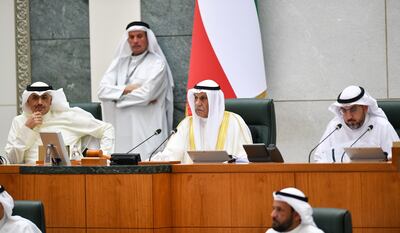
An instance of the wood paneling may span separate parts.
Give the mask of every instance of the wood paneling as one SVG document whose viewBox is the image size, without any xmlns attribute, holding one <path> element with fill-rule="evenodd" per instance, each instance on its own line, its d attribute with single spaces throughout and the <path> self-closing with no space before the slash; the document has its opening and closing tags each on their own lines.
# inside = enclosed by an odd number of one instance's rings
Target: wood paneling
<svg viewBox="0 0 400 233">
<path fill-rule="evenodd" d="M 19 176 L 21 175 L 17 174 L 7 174 L 0 173 L 0 185 L 3 185 L 7 192 L 16 200 L 21 199 L 21 193 Z"/>
<path fill-rule="evenodd" d="M 172 174 L 172 212 L 173 226 L 186 227 L 218 227 L 231 226 L 231 188 L 230 175 L 222 173 L 206 174 Z"/>
<path fill-rule="evenodd" d="M 153 182 L 152 189 L 153 198 L 154 228 L 170 227 L 172 222 L 171 219 L 171 180 L 169 174 L 154 174 L 153 177 Z"/>
<path fill-rule="evenodd" d="M 400 228 L 400 172 L 396 173 L 364 173 L 361 175 L 362 179 L 362 191 L 361 189 L 362 197 L 362 211 L 364 214 L 362 225 L 366 227 L 396 227 Z"/>
<path fill-rule="evenodd" d="M 22 199 L 29 200 L 42 200 L 45 209 L 46 225 L 48 227 L 86 227 L 85 208 L 85 179 L 84 175 L 21 175 L 22 191 Z"/>
<path fill-rule="evenodd" d="M 265 233 L 269 227 L 264 227 L 266 228 L 233 228 L 231 229 L 231 233 Z"/>
<path fill-rule="evenodd" d="M 88 228 L 87 233 L 153 233 L 153 229 L 89 229 Z"/>
<path fill-rule="evenodd" d="M 391 228 L 393 229 L 385 228 L 365 228 L 361 230 L 363 231 L 361 232 L 352 232 L 355 233 L 398 233 L 400 232 L 400 228 Z"/>
<path fill-rule="evenodd" d="M 272 193 L 286 187 L 294 187 L 295 182 L 293 173 L 245 173 L 235 174 L 231 174 L 232 196 L 232 225 L 239 227 L 265 227 L 271 225 L 271 219 L 270 215 L 272 208 L 272 201 L 273 203 Z"/>
<path fill-rule="evenodd" d="M 46 228 L 46 233 L 86 233 L 86 229 L 84 228 Z"/>
<path fill-rule="evenodd" d="M 136 175 L 123 174 L 119 175 L 86 175 L 86 181 L 87 193 L 86 197 L 87 209 L 87 225 L 91 228 L 153 228 L 152 181 L 152 174 L 134 174 Z"/>
<path fill-rule="evenodd" d="M 229 228 L 174 228 L 173 231 L 173 233 L 231 233 L 231 229 Z"/>
<path fill-rule="evenodd" d="M 350 210 L 352 217 L 352 224 L 357 227 L 362 225 L 361 220 L 365 213 L 363 213 L 361 208 L 362 204 L 361 195 L 361 180 L 360 173 L 339 172 L 335 173 L 329 172 L 316 172 L 314 173 L 296 173 L 296 186 L 301 190 L 309 197 L 309 201 L 312 206 L 315 207 L 341 208 Z"/>
</svg>

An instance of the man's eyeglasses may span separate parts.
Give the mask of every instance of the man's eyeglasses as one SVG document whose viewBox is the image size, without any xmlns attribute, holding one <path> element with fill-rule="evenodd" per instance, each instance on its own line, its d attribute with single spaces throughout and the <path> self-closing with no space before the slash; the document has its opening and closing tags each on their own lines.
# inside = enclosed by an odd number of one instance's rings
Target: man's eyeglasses
<svg viewBox="0 0 400 233">
<path fill-rule="evenodd" d="M 341 107 L 340 110 L 339 110 L 342 115 L 346 114 L 348 112 L 351 114 L 353 114 L 357 112 L 360 106 L 361 105 L 355 105 L 347 108 Z"/>
</svg>

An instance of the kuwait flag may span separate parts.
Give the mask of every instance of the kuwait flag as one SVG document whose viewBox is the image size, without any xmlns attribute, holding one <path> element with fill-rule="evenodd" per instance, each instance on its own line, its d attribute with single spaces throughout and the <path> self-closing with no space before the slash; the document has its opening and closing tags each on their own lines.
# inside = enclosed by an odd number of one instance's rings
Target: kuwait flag
<svg viewBox="0 0 400 233">
<path fill-rule="evenodd" d="M 256 6 L 254 0 L 196 0 L 196 4 L 194 12 L 194 20 L 188 84 L 187 88 L 189 89 L 199 82 L 206 79 L 211 79 L 219 83 L 225 95 L 225 98 L 244 98 L 265 97 L 267 88 L 262 45 L 261 36 Z"/>
</svg>

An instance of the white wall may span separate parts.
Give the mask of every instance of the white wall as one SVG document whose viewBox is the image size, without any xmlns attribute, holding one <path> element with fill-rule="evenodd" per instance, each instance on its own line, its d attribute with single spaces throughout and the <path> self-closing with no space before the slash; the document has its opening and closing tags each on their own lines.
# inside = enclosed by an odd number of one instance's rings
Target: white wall
<svg viewBox="0 0 400 233">
<path fill-rule="evenodd" d="M 126 26 L 129 23 L 136 20 L 140 20 L 140 0 L 89 0 L 89 16 L 90 38 L 91 79 L 92 101 L 98 101 L 97 94 L 97 89 L 103 75 L 110 64 L 114 55 L 116 49 L 121 39 Z"/>
<path fill-rule="evenodd" d="M 289 0 L 285 1 L 277 0 L 259 0 L 258 5 L 263 39 L 269 96 L 275 100 L 277 127 L 277 144 L 287 161 L 306 161 L 309 151 L 319 140 L 328 122 L 333 116 L 327 109 L 344 87 L 353 84 L 363 86 L 374 97 L 380 99 L 400 97 L 400 40 L 400 1 L 392 0 Z"/>
<path fill-rule="evenodd" d="M 2 155 L 4 150 L 3 149 L 6 143 L 7 137 L 12 119 L 17 114 L 16 77 L 15 32 L 14 7 L 14 0 L 0 0 L 0 29 L 1 33 L 0 40 L 0 68 L 1 74 L 0 78 L 1 82 L 0 89 L 0 114 L 1 118 L 0 123 L 0 155 Z"/>
</svg>

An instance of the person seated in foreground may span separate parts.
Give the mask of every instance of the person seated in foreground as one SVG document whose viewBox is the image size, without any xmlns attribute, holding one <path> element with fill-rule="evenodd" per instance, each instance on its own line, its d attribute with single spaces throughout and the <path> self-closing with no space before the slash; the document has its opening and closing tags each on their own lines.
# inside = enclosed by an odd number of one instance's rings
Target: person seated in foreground
<svg viewBox="0 0 400 233">
<path fill-rule="evenodd" d="M 391 159 L 391 149 L 394 141 L 399 141 L 399 137 L 393 127 L 388 120 L 382 109 L 377 106 L 377 101 L 368 94 L 362 87 L 356 86 L 348 86 L 337 96 L 337 101 L 330 105 L 329 109 L 335 116 L 329 123 L 322 137 L 323 139 L 339 125 L 343 126 L 337 130 L 322 143 L 315 152 L 314 159 L 317 162 L 347 162 L 351 161 L 347 154 L 343 154 L 346 147 L 381 147 L 384 152 L 388 153 L 388 159 Z M 366 134 L 361 136 L 364 132 Z"/>
<path fill-rule="evenodd" d="M 323 233 L 323 231 L 318 228 L 314 222 L 312 214 L 313 214 L 312 206 L 308 203 L 308 199 L 303 192 L 298 189 L 291 187 L 289 187 L 273 193 L 274 202 L 273 202 L 271 215 L 272 221 L 272 228 L 268 229 L 265 233 L 276 233 L 280 232 L 293 233 Z"/>
<path fill-rule="evenodd" d="M 243 119 L 238 115 L 231 112 L 225 111 L 225 104 L 224 95 L 219 86 L 214 80 L 205 80 L 200 82 L 193 88 L 188 90 L 187 97 L 190 108 L 192 111 L 192 116 L 188 116 L 180 122 L 177 128 L 177 132 L 173 135 L 163 151 L 155 155 L 153 160 L 178 161 L 182 163 L 193 163 L 187 152 L 194 150 L 200 151 L 219 150 L 224 150 L 235 158 L 237 162 L 248 162 L 247 156 L 242 145 L 252 143 L 252 139 L 250 131 Z"/>
<path fill-rule="evenodd" d="M 4 186 L 0 185 L 0 232 L 3 233 L 41 233 L 40 229 L 33 223 L 27 219 L 19 216 L 12 216 L 12 211 L 14 207 L 14 200 L 5 190 Z"/>
<path fill-rule="evenodd" d="M 71 108 L 70 107 L 62 88 L 57 90 L 53 90 L 52 86 L 42 82 L 36 82 L 31 85 L 28 85 L 26 90 L 22 93 L 22 107 L 23 113 L 15 117 L 12 122 L 5 148 L 6 154 L 3 159 L 6 163 L 17 164 L 34 164 L 38 159 L 38 146 L 42 144 L 40 136 L 40 132 L 61 132 L 65 145 L 70 145 L 70 151 L 75 146 L 81 150 L 87 147 L 88 142 L 82 142 L 89 137 L 99 140 L 100 148 L 106 154 L 111 154 L 114 149 L 114 129 L 111 124 L 95 119 L 91 114 L 77 107 Z"/>
</svg>

